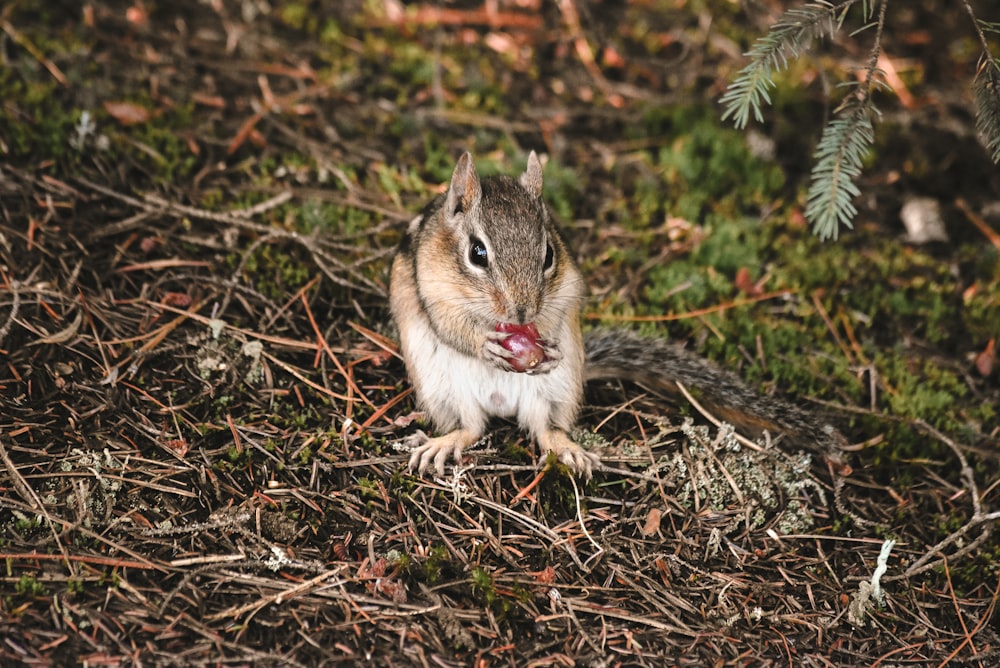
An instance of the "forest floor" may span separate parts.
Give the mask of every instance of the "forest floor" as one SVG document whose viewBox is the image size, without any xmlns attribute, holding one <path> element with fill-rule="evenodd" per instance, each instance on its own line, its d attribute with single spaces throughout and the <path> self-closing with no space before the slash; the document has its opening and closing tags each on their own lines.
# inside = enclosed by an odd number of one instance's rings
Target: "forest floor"
<svg viewBox="0 0 1000 668">
<path fill-rule="evenodd" d="M 876 146 L 860 179 L 855 224 L 835 241 L 817 241 L 802 215 L 812 151 L 852 69 L 866 61 L 873 37 L 851 13 L 840 40 L 819 44 L 779 75 L 766 121 L 741 132 L 722 121 L 718 99 L 743 64 L 743 54 L 782 12 L 778 3 L 652 1 L 514 0 L 446 2 L 255 0 L 131 4 L 111 1 L 6 4 L 0 11 L 0 572 L 0 661 L 5 665 L 491 665 L 988 666 L 1000 663 L 1000 540 L 991 532 L 1000 516 L 1000 377 L 994 345 L 1000 333 L 1000 174 L 976 136 L 971 87 L 977 55 L 959 11 L 944 18 L 931 1 L 891 6 L 882 68 L 898 94 L 880 93 Z M 405 225 L 446 183 L 463 150 L 473 151 L 481 174 L 521 172 L 531 149 L 544 156 L 545 196 L 589 282 L 586 326 L 625 327 L 678 341 L 734 371 L 764 395 L 779 395 L 839 427 L 849 444 L 835 454 L 772 433 L 750 448 L 688 403 L 621 382 L 590 386 L 576 438 L 602 457 L 603 468 L 586 481 L 537 458 L 525 436 L 502 422 L 446 477 L 409 474 L 399 441 L 423 425 L 399 356 L 386 302 L 388 261 Z M 940 209 L 944 234 L 925 243 L 899 221 L 911 201 Z"/>
</svg>

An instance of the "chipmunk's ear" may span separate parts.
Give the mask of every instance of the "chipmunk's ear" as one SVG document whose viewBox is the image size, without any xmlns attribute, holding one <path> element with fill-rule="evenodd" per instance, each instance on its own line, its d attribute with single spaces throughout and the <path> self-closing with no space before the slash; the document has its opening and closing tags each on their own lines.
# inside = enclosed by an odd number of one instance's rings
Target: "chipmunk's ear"
<svg viewBox="0 0 1000 668">
<path fill-rule="evenodd" d="M 456 215 L 467 213 L 479 204 L 481 197 L 481 190 L 480 181 L 474 166 L 472 157 L 469 152 L 465 152 L 460 158 L 453 173 L 445 199 L 445 208 L 446 220 L 451 221 Z"/>
<path fill-rule="evenodd" d="M 526 170 L 521 176 L 519 180 L 520 184 L 534 197 L 540 197 L 542 193 L 543 180 L 542 171 L 542 167 L 535 151 L 531 151 L 528 158 Z"/>
</svg>

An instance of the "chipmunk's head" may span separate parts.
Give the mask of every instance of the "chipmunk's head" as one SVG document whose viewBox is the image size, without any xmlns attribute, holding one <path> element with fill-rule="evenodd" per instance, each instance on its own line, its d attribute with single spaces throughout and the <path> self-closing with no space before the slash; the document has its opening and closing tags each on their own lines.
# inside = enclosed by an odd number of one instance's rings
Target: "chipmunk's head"
<svg viewBox="0 0 1000 668">
<path fill-rule="evenodd" d="M 449 262 L 435 262 L 448 274 L 440 276 L 439 288 L 447 284 L 459 292 L 484 326 L 503 322 L 521 325 L 534 322 L 559 290 L 565 269 L 565 246 L 553 226 L 542 198 L 542 168 L 536 153 L 530 154 L 525 172 L 517 180 L 504 176 L 492 176 L 480 180 L 473 163 L 472 156 L 467 152 L 459 159 L 436 219 L 435 249 L 427 249 L 439 257 L 450 255 Z"/>
</svg>

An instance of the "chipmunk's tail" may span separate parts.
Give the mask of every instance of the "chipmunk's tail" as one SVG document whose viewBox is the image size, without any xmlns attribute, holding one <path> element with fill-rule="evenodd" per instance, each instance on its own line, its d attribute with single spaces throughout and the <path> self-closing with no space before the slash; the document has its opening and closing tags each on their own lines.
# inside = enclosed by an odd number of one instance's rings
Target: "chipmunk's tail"
<svg viewBox="0 0 1000 668">
<path fill-rule="evenodd" d="M 816 447 L 831 455 L 847 442 L 838 431 L 810 412 L 783 400 L 762 395 L 751 388 L 737 375 L 677 345 L 661 339 L 644 337 L 627 330 L 593 330 L 584 336 L 586 380 L 625 379 L 653 390 L 679 396 L 679 382 L 707 409 L 717 417 L 756 435 L 766 429 L 773 434 L 787 433 L 796 443 L 805 447 Z"/>
</svg>

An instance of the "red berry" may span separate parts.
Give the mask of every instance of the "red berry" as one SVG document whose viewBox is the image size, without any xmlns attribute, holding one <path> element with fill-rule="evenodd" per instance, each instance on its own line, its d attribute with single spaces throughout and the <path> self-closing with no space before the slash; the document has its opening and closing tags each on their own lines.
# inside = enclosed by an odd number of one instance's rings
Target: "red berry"
<svg viewBox="0 0 1000 668">
<path fill-rule="evenodd" d="M 535 368 L 545 360 L 545 353 L 540 343 L 539 333 L 534 323 L 519 325 L 512 323 L 501 322 L 497 324 L 496 331 L 510 334 L 507 338 L 500 342 L 505 349 L 512 353 L 513 357 L 508 360 L 515 371 L 525 372 Z"/>
</svg>

